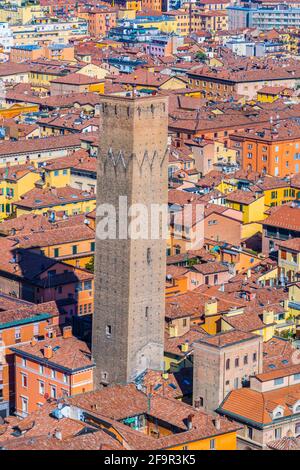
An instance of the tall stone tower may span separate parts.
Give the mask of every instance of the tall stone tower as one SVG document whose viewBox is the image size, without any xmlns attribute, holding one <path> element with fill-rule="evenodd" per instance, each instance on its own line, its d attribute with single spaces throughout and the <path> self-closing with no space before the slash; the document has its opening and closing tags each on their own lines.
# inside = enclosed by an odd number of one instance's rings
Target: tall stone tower
<svg viewBox="0 0 300 470">
<path fill-rule="evenodd" d="M 120 197 L 127 197 L 128 210 L 134 204 L 143 204 L 147 209 L 147 220 L 150 231 L 151 204 L 167 204 L 167 164 L 168 110 L 166 97 L 131 97 L 103 96 L 100 105 L 101 130 L 100 139 L 97 190 L 97 209 L 106 203 L 115 209 L 116 217 L 116 239 L 103 239 L 102 232 L 96 234 L 95 283 L 95 305 L 93 323 L 92 353 L 96 363 L 95 388 L 105 384 L 129 382 L 146 369 L 163 370 L 164 308 L 164 295 L 166 252 L 166 241 L 161 237 L 153 240 L 150 233 L 147 239 L 138 239 L 127 236 L 126 221 L 120 207 Z M 97 228 L 104 218 L 97 216 Z"/>
</svg>

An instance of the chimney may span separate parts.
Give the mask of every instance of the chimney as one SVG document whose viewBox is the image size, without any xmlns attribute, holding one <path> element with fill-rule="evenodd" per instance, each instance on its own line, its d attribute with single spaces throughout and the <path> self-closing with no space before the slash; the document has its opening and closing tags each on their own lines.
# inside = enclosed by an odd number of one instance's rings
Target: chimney
<svg viewBox="0 0 300 470">
<path fill-rule="evenodd" d="M 185 342 L 181 344 L 181 351 L 184 352 L 188 352 L 189 348 L 189 344 L 188 341 L 185 341 Z"/>
<path fill-rule="evenodd" d="M 193 422 L 194 414 L 190 414 L 189 416 L 188 414 L 187 420 L 187 424 L 188 430 L 191 430 L 193 426 Z"/>
<path fill-rule="evenodd" d="M 46 336 L 51 339 L 54 338 L 56 338 L 57 334 L 56 336 L 56 330 L 51 327 L 51 328 L 48 329 L 47 332 Z"/>
<path fill-rule="evenodd" d="M 216 430 L 220 430 L 221 426 L 221 421 L 219 416 L 218 416 L 214 419 L 214 423 Z"/>
<path fill-rule="evenodd" d="M 44 352 L 43 350 L 44 356 L 47 359 L 51 359 L 52 355 L 53 355 L 52 346 L 48 345 L 45 345 L 44 348 Z"/>
<path fill-rule="evenodd" d="M 60 430 L 56 429 L 54 433 L 54 437 L 59 440 L 62 440 L 62 432 Z"/>
<path fill-rule="evenodd" d="M 57 196 L 57 188 L 52 187 L 51 186 L 50 191 L 53 195 Z"/>
<path fill-rule="evenodd" d="M 72 326 L 67 326 L 63 328 L 63 337 L 64 339 L 71 338 L 72 336 Z"/>
<path fill-rule="evenodd" d="M 37 342 L 36 338 L 33 337 L 30 343 L 30 344 L 33 348 L 37 343 Z"/>
</svg>

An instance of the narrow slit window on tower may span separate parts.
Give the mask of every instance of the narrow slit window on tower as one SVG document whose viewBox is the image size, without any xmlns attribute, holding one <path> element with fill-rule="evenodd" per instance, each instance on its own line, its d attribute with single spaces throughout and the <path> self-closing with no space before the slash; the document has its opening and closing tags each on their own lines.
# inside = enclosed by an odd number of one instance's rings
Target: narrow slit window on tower
<svg viewBox="0 0 300 470">
<path fill-rule="evenodd" d="M 106 328 L 106 336 L 110 338 L 112 333 L 112 329 L 111 325 L 107 325 Z"/>
<path fill-rule="evenodd" d="M 152 260 L 151 255 L 151 248 L 147 248 L 147 263 L 150 264 Z"/>
<path fill-rule="evenodd" d="M 145 318 L 148 319 L 149 313 L 149 309 L 148 305 L 145 309 Z"/>
</svg>

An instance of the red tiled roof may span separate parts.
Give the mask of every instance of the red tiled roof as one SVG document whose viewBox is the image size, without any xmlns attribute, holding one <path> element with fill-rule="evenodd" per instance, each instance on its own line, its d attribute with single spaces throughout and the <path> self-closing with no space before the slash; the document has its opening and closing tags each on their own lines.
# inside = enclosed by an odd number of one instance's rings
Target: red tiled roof
<svg viewBox="0 0 300 470">
<path fill-rule="evenodd" d="M 66 338 L 61 336 L 54 338 L 45 340 L 34 343 L 21 346 L 16 345 L 12 350 L 18 355 L 31 358 L 35 361 L 39 362 L 43 361 L 48 363 L 50 367 L 62 367 L 74 371 L 90 367 L 94 367 L 94 363 L 91 358 L 91 352 L 85 342 L 81 341 L 74 336 Z M 52 347 L 52 356 L 50 359 L 46 359 L 44 353 L 44 349 L 47 345 Z"/>
<path fill-rule="evenodd" d="M 242 420 L 249 420 L 261 425 L 272 424 L 273 420 L 272 415 L 273 410 L 280 406 L 284 409 L 283 417 L 291 416 L 293 413 L 290 406 L 295 403 L 300 399 L 300 386 L 298 385 L 291 386 L 265 392 L 261 392 L 248 388 L 243 388 L 231 391 L 227 396 L 219 408 L 222 413 L 237 417 Z"/>
</svg>

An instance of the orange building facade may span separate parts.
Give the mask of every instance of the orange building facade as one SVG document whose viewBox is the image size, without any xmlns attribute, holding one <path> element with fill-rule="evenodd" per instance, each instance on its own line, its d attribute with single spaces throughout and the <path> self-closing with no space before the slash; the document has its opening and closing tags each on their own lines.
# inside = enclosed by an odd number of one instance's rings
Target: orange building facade
<svg viewBox="0 0 300 470">
<path fill-rule="evenodd" d="M 65 327 L 63 331 L 63 336 L 54 338 L 39 342 L 34 340 L 28 345 L 13 349 L 15 356 L 16 390 L 16 414 L 24 417 L 36 410 L 48 400 L 52 400 L 87 392 L 93 390 L 93 372 L 94 366 L 88 349 L 84 342 L 80 341 L 72 335 L 71 327 Z"/>
<path fill-rule="evenodd" d="M 35 337 L 46 337 L 59 322 L 58 311 L 52 313 L 53 306 L 49 303 L 44 305 L 32 306 L 30 314 L 29 307 L 21 306 L 20 311 L 15 305 L 15 315 L 18 319 L 0 323 L 0 416 L 4 416 L 8 414 L 9 410 L 13 409 L 15 404 L 15 383 L 14 354 L 11 348 L 19 344 L 24 344 L 28 343 Z M 2 313 L 4 317 L 10 315 L 10 311 Z"/>
<path fill-rule="evenodd" d="M 112 8 L 110 9 L 103 9 L 102 10 L 98 9 L 92 10 L 81 10 L 78 16 L 85 19 L 88 23 L 88 28 L 89 34 L 93 37 L 105 36 L 111 28 L 116 26 L 117 22 L 117 10 Z"/>
<path fill-rule="evenodd" d="M 158 11 L 162 11 L 162 0 L 142 0 L 141 5 L 142 3 L 142 10 Z"/>
<path fill-rule="evenodd" d="M 242 161 L 242 169 L 255 171 L 262 174 L 279 177 L 284 177 L 299 172 L 300 168 L 300 134 L 299 129 L 292 129 L 285 131 L 285 129 L 276 131 L 276 129 L 236 134 L 231 135 L 231 139 L 234 144 L 235 148 L 238 148 Z"/>
</svg>

